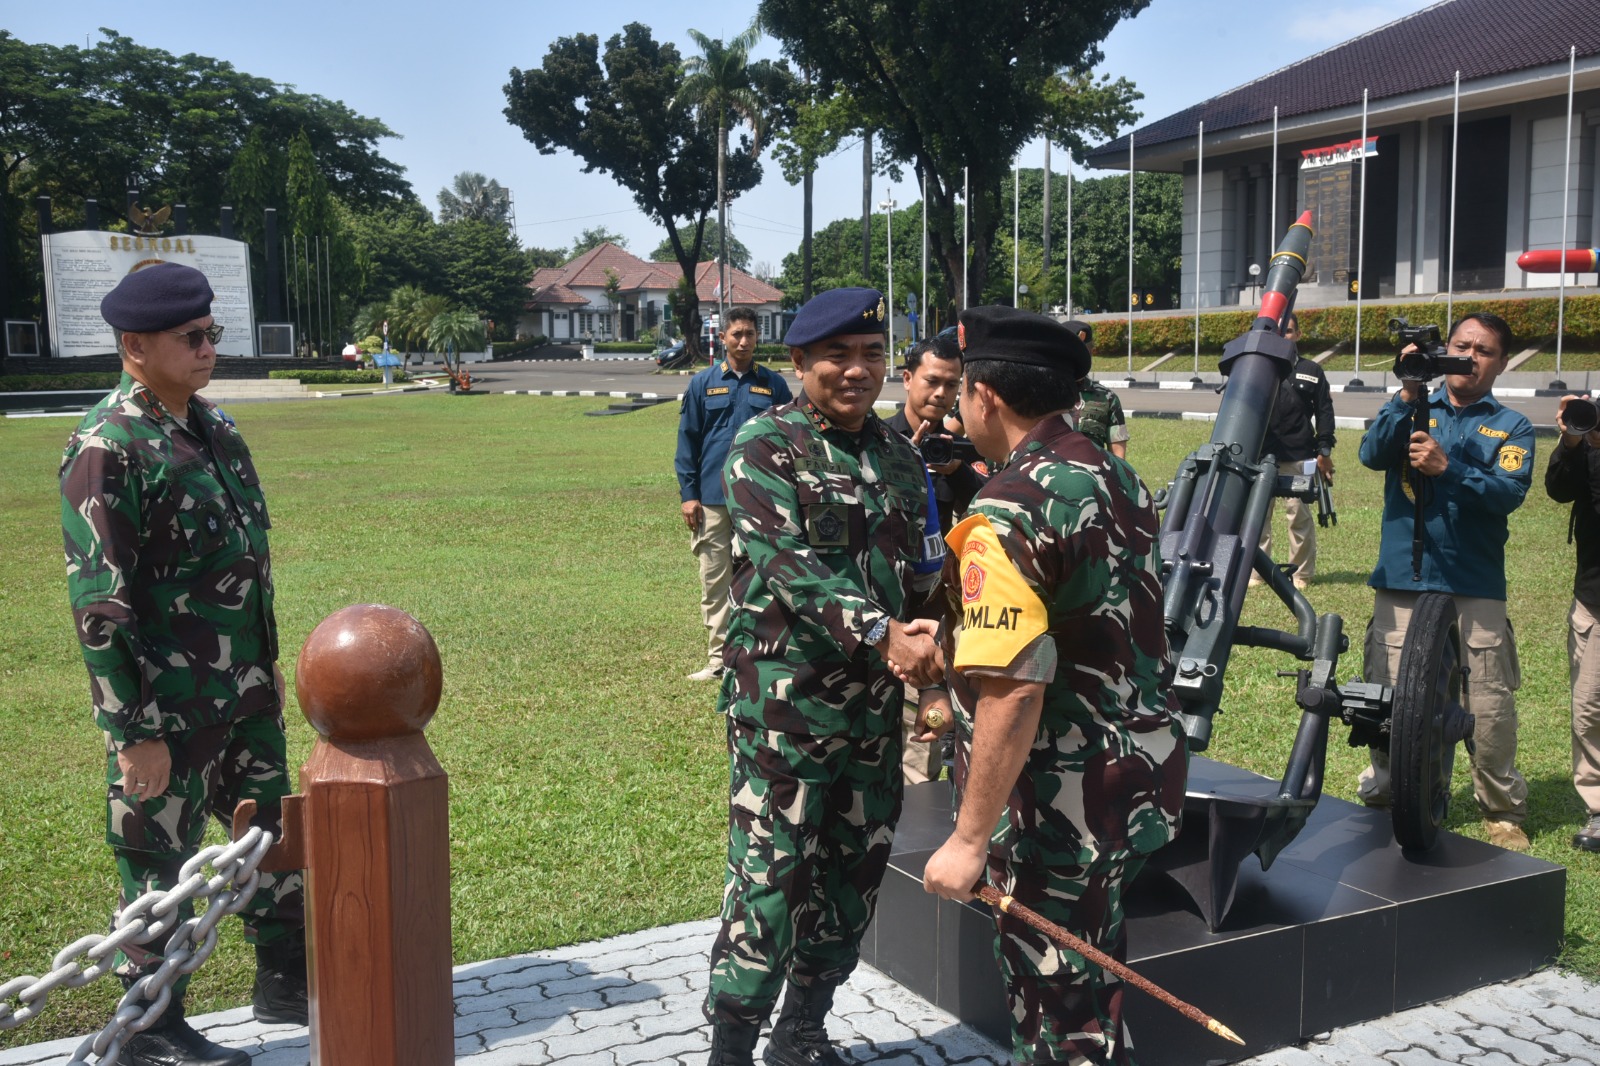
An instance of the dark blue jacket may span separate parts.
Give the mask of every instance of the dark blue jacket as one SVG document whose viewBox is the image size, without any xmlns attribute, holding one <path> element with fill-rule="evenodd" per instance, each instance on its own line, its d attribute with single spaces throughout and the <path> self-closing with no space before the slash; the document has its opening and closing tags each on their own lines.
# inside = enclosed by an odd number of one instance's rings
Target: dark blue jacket
<svg viewBox="0 0 1600 1066">
<path fill-rule="evenodd" d="M 752 416 L 777 404 L 792 402 L 791 391 L 782 376 L 757 363 L 740 378 L 725 360 L 694 375 L 682 400 L 675 463 L 681 501 L 698 500 L 705 505 L 726 506 L 721 473 L 737 428 Z"/>
<path fill-rule="evenodd" d="M 1367 468 L 1386 471 L 1382 530 L 1378 562 L 1368 582 L 1373 588 L 1403 591 L 1439 591 L 1456 595 L 1504 600 L 1506 596 L 1504 550 L 1508 535 L 1508 516 L 1523 502 L 1532 482 L 1534 439 L 1532 426 L 1524 416 L 1500 404 L 1491 394 L 1458 411 L 1442 386 L 1429 397 L 1430 432 L 1446 452 L 1449 467 L 1440 476 L 1424 479 L 1424 547 L 1421 581 L 1412 580 L 1412 547 L 1415 510 L 1405 475 L 1412 411 L 1397 392 L 1378 414 L 1362 440 L 1359 459 Z"/>
</svg>

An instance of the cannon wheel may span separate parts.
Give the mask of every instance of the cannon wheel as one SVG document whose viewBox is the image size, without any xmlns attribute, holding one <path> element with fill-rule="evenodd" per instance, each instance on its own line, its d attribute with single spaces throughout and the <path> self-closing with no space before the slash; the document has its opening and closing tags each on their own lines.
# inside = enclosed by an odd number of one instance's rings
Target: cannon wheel
<svg viewBox="0 0 1600 1066">
<path fill-rule="evenodd" d="M 1392 708 L 1390 748 L 1393 831 L 1402 849 L 1423 851 L 1432 848 L 1447 813 L 1455 745 L 1444 737 L 1445 708 L 1460 701 L 1462 680 L 1461 645 L 1457 612 L 1451 597 L 1438 593 L 1423 593 L 1416 602 L 1402 652 Z"/>
</svg>

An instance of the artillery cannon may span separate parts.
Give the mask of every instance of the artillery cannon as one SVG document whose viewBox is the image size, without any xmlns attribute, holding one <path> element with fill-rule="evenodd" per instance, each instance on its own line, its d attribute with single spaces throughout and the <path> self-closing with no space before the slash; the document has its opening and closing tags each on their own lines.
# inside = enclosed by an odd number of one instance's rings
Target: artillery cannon
<svg viewBox="0 0 1600 1066">
<path fill-rule="evenodd" d="M 1191 789 L 1185 800 L 1185 831 L 1151 860 L 1185 888 L 1214 932 L 1233 901 L 1241 861 L 1254 853 L 1266 870 L 1305 825 L 1321 795 L 1330 721 L 1336 717 L 1349 727 L 1351 746 L 1375 746 L 1391 753 L 1393 834 L 1403 850 L 1431 849 L 1447 810 L 1455 744 L 1472 736 L 1473 718 L 1459 705 L 1463 672 L 1459 628 L 1451 597 L 1433 592 L 1419 597 L 1394 687 L 1335 680 L 1339 657 L 1350 648 L 1339 614 L 1316 614 L 1306 596 L 1258 545 L 1276 496 L 1303 496 L 1319 491 L 1313 478 L 1278 475 L 1275 456 L 1260 454 L 1281 383 L 1291 365 L 1294 345 L 1283 336 L 1312 236 L 1309 210 L 1290 228 L 1269 266 L 1258 316 L 1249 331 L 1227 344 L 1218 366 L 1228 380 L 1210 441 L 1184 459 L 1161 498 L 1164 619 L 1175 665 L 1174 688 L 1190 753 L 1206 751 L 1221 703 L 1229 657 L 1234 646 L 1273 648 L 1298 659 L 1296 701 L 1302 714 L 1284 775 L 1272 791 L 1250 791 L 1235 779 L 1227 789 Z M 1252 572 L 1259 576 L 1296 619 L 1296 632 L 1237 625 Z"/>
</svg>

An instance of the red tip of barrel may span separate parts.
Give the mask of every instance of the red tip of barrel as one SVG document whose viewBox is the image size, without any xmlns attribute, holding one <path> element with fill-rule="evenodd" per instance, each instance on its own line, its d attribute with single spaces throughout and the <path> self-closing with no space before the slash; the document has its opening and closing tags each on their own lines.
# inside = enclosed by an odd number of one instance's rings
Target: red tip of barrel
<svg viewBox="0 0 1600 1066">
<path fill-rule="evenodd" d="M 1297 220 L 1296 224 L 1310 227 L 1312 220 L 1312 211 L 1308 209 L 1302 213 Z"/>
</svg>

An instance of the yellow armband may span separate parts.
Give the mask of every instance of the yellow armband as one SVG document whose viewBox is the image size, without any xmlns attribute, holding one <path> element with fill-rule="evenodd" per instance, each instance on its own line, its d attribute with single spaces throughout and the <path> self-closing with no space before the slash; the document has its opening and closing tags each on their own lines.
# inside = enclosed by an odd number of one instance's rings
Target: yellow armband
<svg viewBox="0 0 1600 1066">
<path fill-rule="evenodd" d="M 1049 629 L 1045 605 L 1007 555 L 986 515 L 971 514 L 948 533 L 947 542 L 959 561 L 958 570 L 961 582 L 962 629 L 955 653 L 955 669 L 1008 666 L 1023 649 Z"/>
</svg>

